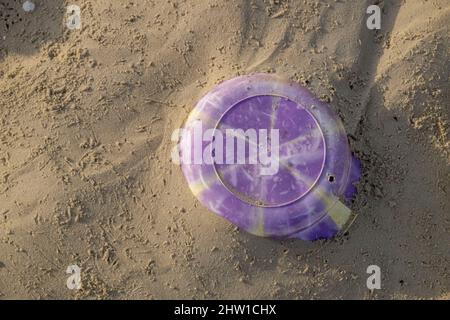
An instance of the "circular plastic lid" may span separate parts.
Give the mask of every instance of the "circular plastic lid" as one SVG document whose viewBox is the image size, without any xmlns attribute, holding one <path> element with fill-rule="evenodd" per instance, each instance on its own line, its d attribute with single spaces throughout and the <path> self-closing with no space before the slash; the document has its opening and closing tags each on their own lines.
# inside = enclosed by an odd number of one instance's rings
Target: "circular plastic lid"
<svg viewBox="0 0 450 320">
<path fill-rule="evenodd" d="M 217 128 L 223 132 L 231 128 L 236 129 L 243 135 L 236 138 L 247 142 L 248 146 L 243 163 L 239 166 L 235 166 L 233 162 L 229 164 L 215 164 L 219 179 L 235 196 L 254 205 L 265 207 L 278 207 L 287 205 L 302 198 L 315 184 L 320 177 L 323 169 L 325 157 L 325 143 L 323 135 L 316 120 L 307 110 L 297 103 L 287 98 L 274 95 L 258 95 L 246 99 L 237 103 L 227 110 L 219 121 Z M 262 130 L 269 132 L 274 129 L 278 131 L 277 152 L 267 152 L 269 161 L 254 161 L 255 164 L 251 164 L 249 153 L 250 148 L 256 144 L 255 152 L 263 148 L 262 143 L 270 141 L 265 149 L 273 148 L 275 144 L 268 134 L 266 139 Z M 266 174 L 262 171 L 266 162 L 269 170 L 271 165 L 275 165 L 272 171 Z"/>
<path fill-rule="evenodd" d="M 201 99 L 191 113 L 180 135 L 180 160 L 183 172 L 193 193 L 207 208 L 247 231 L 256 235 L 278 237 L 295 237 L 308 240 L 333 237 L 344 225 L 352 213 L 342 201 L 351 197 L 355 191 L 353 184 L 359 177 L 359 165 L 350 152 L 346 134 L 340 120 L 328 106 L 316 98 L 306 89 L 296 84 L 269 74 L 256 74 L 236 78 L 222 83 Z"/>
</svg>

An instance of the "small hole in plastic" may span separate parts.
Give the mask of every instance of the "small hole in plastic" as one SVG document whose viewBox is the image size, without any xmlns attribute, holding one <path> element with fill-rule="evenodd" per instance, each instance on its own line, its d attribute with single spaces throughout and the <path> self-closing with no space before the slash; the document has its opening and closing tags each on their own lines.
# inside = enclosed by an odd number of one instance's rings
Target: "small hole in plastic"
<svg viewBox="0 0 450 320">
<path fill-rule="evenodd" d="M 328 177 L 328 181 L 331 183 L 332 183 L 336 180 L 335 179 L 334 175 L 329 175 Z"/>
</svg>

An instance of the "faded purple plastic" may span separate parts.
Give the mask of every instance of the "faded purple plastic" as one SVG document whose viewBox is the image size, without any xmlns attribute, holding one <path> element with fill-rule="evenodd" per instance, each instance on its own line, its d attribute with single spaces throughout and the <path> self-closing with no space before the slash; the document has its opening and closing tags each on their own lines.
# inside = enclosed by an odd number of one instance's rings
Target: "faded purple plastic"
<svg viewBox="0 0 450 320">
<path fill-rule="evenodd" d="M 239 77 L 223 82 L 202 98 L 190 114 L 180 141 L 180 156 L 185 153 L 194 154 L 194 136 L 200 120 L 202 133 L 209 129 L 224 131 L 228 129 L 256 129 L 279 130 L 279 144 L 278 169 L 275 174 L 261 175 L 263 164 L 219 164 L 214 161 L 217 150 L 210 152 L 210 143 L 204 140 L 201 144 L 201 150 L 210 160 L 200 164 L 182 163 L 182 170 L 192 191 L 204 206 L 241 228 L 255 235 L 280 238 L 287 237 L 313 240 L 332 237 L 342 229 L 349 217 L 349 209 L 342 203 L 354 196 L 355 190 L 354 183 L 360 178 L 359 163 L 351 154 L 346 133 L 339 118 L 328 105 L 317 99 L 305 88 L 297 84 L 269 74 L 256 74 Z M 249 153 L 246 149 L 245 160 L 249 159 Z"/>
</svg>

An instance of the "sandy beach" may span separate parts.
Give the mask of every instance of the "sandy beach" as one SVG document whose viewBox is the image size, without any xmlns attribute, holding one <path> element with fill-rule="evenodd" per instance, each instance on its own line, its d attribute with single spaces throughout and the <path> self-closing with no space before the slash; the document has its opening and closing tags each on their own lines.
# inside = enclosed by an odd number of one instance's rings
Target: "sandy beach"
<svg viewBox="0 0 450 320">
<path fill-rule="evenodd" d="M 193 0 L 89 1 L 35 0 L 36 7 L 31 13 L 22 10 L 22 1 L 0 0 L 0 299 L 450 299 L 450 67 L 450 0 L 359 1 L 347 0 Z M 357 195 L 350 207 L 355 214 L 345 231 L 333 239 L 310 242 L 295 240 L 276 240 L 250 235 L 205 209 L 192 194 L 179 167 L 171 162 L 172 132 L 181 127 L 198 100 L 221 81 L 256 72 L 272 73 L 302 84 L 339 114 L 349 137 L 352 150 L 362 162 L 362 172 Z M 382 9 L 381 30 L 368 30 L 366 8 L 377 3 Z M 81 267 L 81 290 L 68 290 L 66 268 L 72 265 Z M 370 291 L 366 286 L 368 265 L 381 267 L 381 289 Z M 68 5 L 79 5 L 81 29 L 68 28 Z"/>
</svg>

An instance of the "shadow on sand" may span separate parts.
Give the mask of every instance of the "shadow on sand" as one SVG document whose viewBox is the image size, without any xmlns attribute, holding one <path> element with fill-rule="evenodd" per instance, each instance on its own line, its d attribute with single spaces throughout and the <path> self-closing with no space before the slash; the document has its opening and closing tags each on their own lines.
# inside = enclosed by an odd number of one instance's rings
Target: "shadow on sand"
<svg viewBox="0 0 450 320">
<path fill-rule="evenodd" d="M 25 12 L 22 7 L 25 0 L 0 0 L 0 61 L 10 54 L 25 55 L 31 55 L 38 51 L 40 48 L 48 43 L 60 38 L 63 34 L 65 30 L 64 21 L 64 16 L 66 13 L 65 3 L 61 0 L 35 0 L 31 1 L 35 4 L 35 9 L 31 12 Z"/>
</svg>

